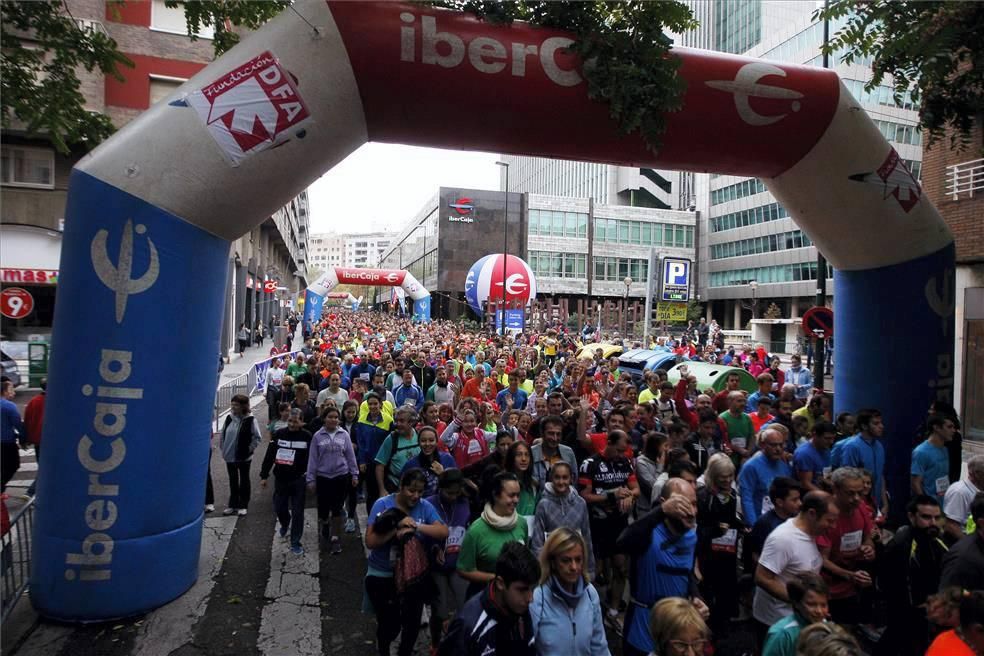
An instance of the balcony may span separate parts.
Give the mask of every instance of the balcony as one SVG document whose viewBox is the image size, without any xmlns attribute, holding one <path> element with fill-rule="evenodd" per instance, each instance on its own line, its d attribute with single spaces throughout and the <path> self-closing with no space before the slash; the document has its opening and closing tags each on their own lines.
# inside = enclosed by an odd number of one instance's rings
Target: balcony
<svg viewBox="0 0 984 656">
<path fill-rule="evenodd" d="M 974 197 L 975 192 L 979 194 L 984 191 L 984 158 L 981 158 L 946 167 L 946 173 L 945 194 L 953 201 Z"/>
</svg>

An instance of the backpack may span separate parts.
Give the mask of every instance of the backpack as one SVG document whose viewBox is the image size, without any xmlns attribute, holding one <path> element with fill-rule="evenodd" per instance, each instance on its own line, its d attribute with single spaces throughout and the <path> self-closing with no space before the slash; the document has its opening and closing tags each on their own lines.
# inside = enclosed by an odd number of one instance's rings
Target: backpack
<svg viewBox="0 0 984 656">
<path fill-rule="evenodd" d="M 422 542 L 415 536 L 410 536 L 399 548 L 399 552 L 394 567 L 394 577 L 397 594 L 403 594 L 413 587 L 428 581 L 429 563 L 427 552 Z"/>
</svg>

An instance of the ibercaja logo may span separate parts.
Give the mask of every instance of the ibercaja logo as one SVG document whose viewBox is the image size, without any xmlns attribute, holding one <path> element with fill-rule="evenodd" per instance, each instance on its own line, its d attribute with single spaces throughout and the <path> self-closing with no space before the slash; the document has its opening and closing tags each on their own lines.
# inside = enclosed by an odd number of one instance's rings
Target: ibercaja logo
<svg viewBox="0 0 984 656">
<path fill-rule="evenodd" d="M 295 80 L 271 52 L 266 51 L 206 86 L 189 94 L 186 100 L 196 111 L 225 156 L 234 166 L 247 157 L 285 142 L 291 137 L 291 128 L 295 128 L 310 117 L 308 109 L 298 92 Z M 301 130 L 297 136 L 304 136 Z"/>
</svg>

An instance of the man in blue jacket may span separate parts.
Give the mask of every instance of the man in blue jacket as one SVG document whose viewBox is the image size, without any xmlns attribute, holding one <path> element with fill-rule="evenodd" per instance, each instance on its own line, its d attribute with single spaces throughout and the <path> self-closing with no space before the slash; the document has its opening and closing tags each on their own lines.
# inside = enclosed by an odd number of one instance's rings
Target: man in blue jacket
<svg viewBox="0 0 984 656">
<path fill-rule="evenodd" d="M 422 409 L 425 397 L 423 389 L 414 383 L 414 377 L 410 368 L 405 368 L 402 373 L 402 384 L 396 387 L 393 391 L 394 400 L 397 407 L 409 406 L 419 413 Z"/>
<path fill-rule="evenodd" d="M 540 574 L 539 564 L 531 552 L 520 542 L 510 542 L 504 545 L 496 562 L 494 579 L 483 592 L 472 597 L 453 620 L 439 650 L 440 656 L 535 656 L 536 652 L 529 608 Z"/>
<path fill-rule="evenodd" d="M 760 452 L 748 460 L 741 469 L 738 479 L 741 502 L 741 509 L 745 525 L 751 527 L 762 513 L 764 500 L 768 499 L 768 493 L 772 480 L 779 476 L 793 477 L 793 470 L 783 459 L 786 440 L 779 431 L 766 427 L 760 435 L 759 444 Z M 771 501 L 765 510 L 771 509 Z"/>
</svg>

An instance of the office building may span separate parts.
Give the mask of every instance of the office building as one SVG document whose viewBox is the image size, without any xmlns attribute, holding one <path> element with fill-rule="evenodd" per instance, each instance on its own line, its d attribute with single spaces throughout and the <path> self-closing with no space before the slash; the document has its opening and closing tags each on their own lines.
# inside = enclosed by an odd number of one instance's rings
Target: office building
<svg viewBox="0 0 984 656">
<path fill-rule="evenodd" d="M 378 267 L 383 254 L 388 249 L 393 238 L 391 233 L 380 232 L 360 234 L 316 233 L 311 235 L 309 242 L 310 268 L 323 272 L 332 267 L 361 268 L 373 268 Z"/>
<path fill-rule="evenodd" d="M 694 187 L 703 238 L 698 248 L 699 272 L 698 284 L 702 301 L 708 303 L 708 313 L 729 329 L 744 328 L 753 316 L 760 316 L 774 303 L 784 318 L 796 318 L 816 303 L 817 250 L 759 179 L 711 174 L 695 174 Z M 682 45 L 715 49 L 779 62 L 822 66 L 823 25 L 812 20 L 815 3 L 730 0 L 715 3 L 695 2 L 689 3 L 702 20 L 700 29 L 682 36 Z M 839 53 L 830 57 L 830 67 L 837 71 L 852 94 L 858 99 L 917 179 L 921 174 L 922 135 L 914 128 L 918 121 L 917 109 L 907 97 L 897 106 L 887 85 L 866 93 L 862 88 L 871 79 L 870 60 L 841 65 Z M 830 303 L 833 293 L 832 268 L 827 268 L 827 296 Z M 841 24 L 831 24 L 829 34 L 834 35 Z"/>
<path fill-rule="evenodd" d="M 29 135 L 23 126 L 15 122 L 2 133 L 2 157 L 0 242 L 2 249 L 0 284 L 25 288 L 35 298 L 34 312 L 15 320 L 3 319 L 2 332 L 5 340 L 21 343 L 36 336 L 47 340 L 51 330 L 68 184 L 72 167 L 86 152 L 78 148 L 67 154 L 59 153 L 45 136 Z M 67 0 L 63 8 L 79 29 L 97 31 L 115 39 L 121 52 L 135 64 L 133 68 L 121 67 L 122 80 L 95 71 L 78 70 L 85 108 L 107 115 L 118 129 L 167 96 L 214 59 L 211 28 L 205 28 L 194 42 L 188 36 L 183 8 L 166 8 L 164 0 L 120 3 L 106 0 Z M 306 254 L 309 211 L 306 191 L 231 245 L 229 256 L 229 273 L 222 333 L 222 347 L 228 351 L 235 343 L 235 332 L 240 323 L 265 322 L 292 306 L 307 283 Z M 282 289 L 272 294 L 262 291 L 265 280 L 276 280 Z"/>
<path fill-rule="evenodd" d="M 464 298 L 465 279 L 470 266 L 483 256 L 503 252 L 504 242 L 507 252 L 527 261 L 537 279 L 538 301 L 550 304 L 562 303 L 572 313 L 587 314 L 602 300 L 640 304 L 644 300 L 650 252 L 655 248 L 658 257 L 671 256 L 693 259 L 697 238 L 695 213 L 642 207 L 597 204 L 590 198 L 509 192 L 509 222 L 505 231 L 503 212 L 504 192 L 442 187 L 401 230 L 383 257 L 382 268 L 407 268 L 432 294 L 432 315 L 436 318 L 470 317 Z M 389 290 L 379 289 L 374 297 L 377 303 L 390 302 Z"/>
</svg>

